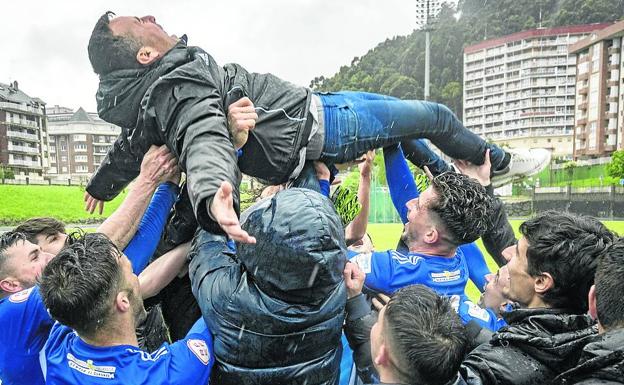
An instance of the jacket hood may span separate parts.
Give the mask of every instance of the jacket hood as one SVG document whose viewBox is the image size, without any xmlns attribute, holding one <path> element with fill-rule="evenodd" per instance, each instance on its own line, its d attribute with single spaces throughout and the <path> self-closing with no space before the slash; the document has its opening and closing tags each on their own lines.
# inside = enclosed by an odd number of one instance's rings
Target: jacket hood
<svg viewBox="0 0 624 385">
<path fill-rule="evenodd" d="M 258 287 L 269 295 L 290 303 L 309 304 L 317 304 L 324 300 L 342 280 L 342 272 L 346 263 L 346 245 L 344 239 L 344 232 L 340 219 L 329 199 L 311 190 L 296 188 L 292 188 L 283 191 L 268 199 L 262 201 L 249 208 L 242 218 L 242 228 L 257 239 L 256 245 L 237 244 L 237 256 Z"/>
<path fill-rule="evenodd" d="M 617 329 L 605 333 L 598 336 L 585 346 L 578 366 L 560 375 L 553 383 L 564 384 L 573 383 L 579 380 L 586 379 L 599 379 L 605 381 L 621 382 L 624 377 L 624 329 Z"/>
<path fill-rule="evenodd" d="M 101 76 L 98 90 L 96 94 L 97 108 L 99 116 L 107 122 L 123 127 L 135 127 L 138 119 L 142 100 L 147 91 L 158 78 L 170 72 L 181 65 L 193 60 L 197 52 L 202 49 L 187 46 L 181 41 L 159 60 L 144 68 L 117 70 L 105 75 Z"/>
<path fill-rule="evenodd" d="M 510 343 L 536 359 L 546 366 L 559 373 L 566 370 L 578 360 L 583 348 L 598 331 L 594 321 L 587 315 L 570 314 L 562 309 L 553 309 L 540 308 L 536 309 L 517 309 L 503 314 L 509 326 L 502 328 L 492 339 L 491 344 L 505 346 Z"/>
</svg>

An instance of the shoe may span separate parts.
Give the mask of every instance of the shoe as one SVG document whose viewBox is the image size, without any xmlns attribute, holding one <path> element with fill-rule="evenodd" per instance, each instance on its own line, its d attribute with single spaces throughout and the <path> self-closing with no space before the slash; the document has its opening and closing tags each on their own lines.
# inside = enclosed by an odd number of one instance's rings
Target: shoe
<svg viewBox="0 0 624 385">
<path fill-rule="evenodd" d="M 505 150 L 510 154 L 511 158 L 509 165 L 505 169 L 492 172 L 491 184 L 495 188 L 502 186 L 538 173 L 546 167 L 550 162 L 551 158 L 551 154 L 548 150 L 539 148 L 531 149 L 521 149 L 511 149 Z"/>
</svg>

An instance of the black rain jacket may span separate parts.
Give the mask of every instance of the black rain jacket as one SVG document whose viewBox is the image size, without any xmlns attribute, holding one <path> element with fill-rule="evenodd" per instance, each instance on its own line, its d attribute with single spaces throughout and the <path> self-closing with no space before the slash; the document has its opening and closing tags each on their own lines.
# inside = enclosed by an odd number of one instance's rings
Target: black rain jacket
<svg viewBox="0 0 624 385">
<path fill-rule="evenodd" d="M 586 345 L 584 349 L 580 360 L 577 366 L 563 373 L 555 379 L 554 384 L 580 384 L 587 385 L 602 384 L 607 385 L 624 384 L 624 329 L 616 329 L 602 334 L 598 336 L 591 342 Z"/>
<path fill-rule="evenodd" d="M 192 259 L 189 270 L 193 292 L 201 308 L 203 316 L 214 337 L 214 351 L 217 362 L 213 369 L 211 383 L 223 385 L 260 384 L 335 384 L 338 378 L 341 353 L 341 331 L 345 316 L 346 292 L 342 274 L 346 261 L 346 248 L 342 224 L 329 199 L 307 189 L 291 188 L 258 203 L 243 213 L 242 227 L 258 240 L 256 245 L 238 244 L 236 253 L 229 248 L 224 237 L 200 230 L 193 243 Z"/>
<path fill-rule="evenodd" d="M 466 357 L 460 371 L 468 385 L 477 384 L 511 384 L 518 385 L 547 384 L 557 375 L 575 366 L 584 347 L 596 333 L 597 329 L 592 319 L 587 315 L 574 315 L 560 309 L 535 308 L 537 309 L 518 309 L 503 314 L 509 325 L 496 332 L 490 342 L 479 346 Z"/>
<path fill-rule="evenodd" d="M 96 96 L 99 116 L 106 121 L 124 128 L 120 136 L 90 181 L 87 190 L 94 198 L 107 201 L 112 199 L 132 180 L 138 175 L 142 158 L 151 145 L 166 145 L 177 158 L 182 169 L 187 175 L 187 187 L 195 215 L 201 227 L 214 231 L 220 230 L 206 211 L 222 181 L 229 181 L 235 190 L 235 209 L 239 208 L 238 188 L 242 172 L 273 184 L 285 182 L 298 164 L 300 149 L 307 144 L 311 120 L 307 118 L 311 95 L 310 90 L 284 81 L 270 74 L 250 73 L 236 63 L 220 67 L 211 56 L 198 47 L 188 47 L 183 43 L 179 43 L 156 63 L 141 69 L 117 70 L 101 77 L 98 91 Z M 248 96 L 257 108 L 259 117 L 239 159 L 232 144 L 227 125 L 226 113 L 228 105 L 244 96 Z"/>
</svg>

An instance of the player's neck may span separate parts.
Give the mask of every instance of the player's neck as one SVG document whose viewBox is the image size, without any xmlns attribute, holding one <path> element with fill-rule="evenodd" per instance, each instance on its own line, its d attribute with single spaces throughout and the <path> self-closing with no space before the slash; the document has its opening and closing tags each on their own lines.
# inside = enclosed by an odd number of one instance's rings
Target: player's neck
<svg viewBox="0 0 624 385">
<path fill-rule="evenodd" d="M 90 345 L 100 347 L 124 345 L 138 346 L 138 340 L 136 335 L 134 323 L 122 320 L 117 320 L 117 322 L 111 322 L 99 330 L 95 335 L 87 337 L 80 334 L 80 338 Z"/>
<path fill-rule="evenodd" d="M 439 256 L 451 258 L 456 254 L 456 247 L 452 247 L 447 245 L 443 245 L 439 243 L 431 244 L 417 241 L 412 243 L 408 246 L 410 252 L 428 255 L 435 256 Z"/>
</svg>

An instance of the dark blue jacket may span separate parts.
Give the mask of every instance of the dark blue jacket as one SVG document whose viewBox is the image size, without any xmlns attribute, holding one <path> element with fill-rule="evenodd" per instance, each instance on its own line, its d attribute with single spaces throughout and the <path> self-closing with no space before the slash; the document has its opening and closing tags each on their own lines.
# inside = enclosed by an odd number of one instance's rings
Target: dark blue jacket
<svg viewBox="0 0 624 385">
<path fill-rule="evenodd" d="M 346 292 L 342 274 L 346 261 L 346 249 L 342 224 L 329 199 L 309 190 L 294 188 L 283 191 L 251 207 L 242 215 L 243 228 L 258 240 L 256 245 L 238 244 L 236 253 L 228 247 L 225 237 L 200 230 L 194 240 L 190 273 L 193 291 L 200 305 L 205 320 L 214 337 L 214 351 L 217 361 L 213 371 L 212 384 L 335 384 L 338 378 L 341 352 L 341 329 L 344 321 Z"/>
</svg>

